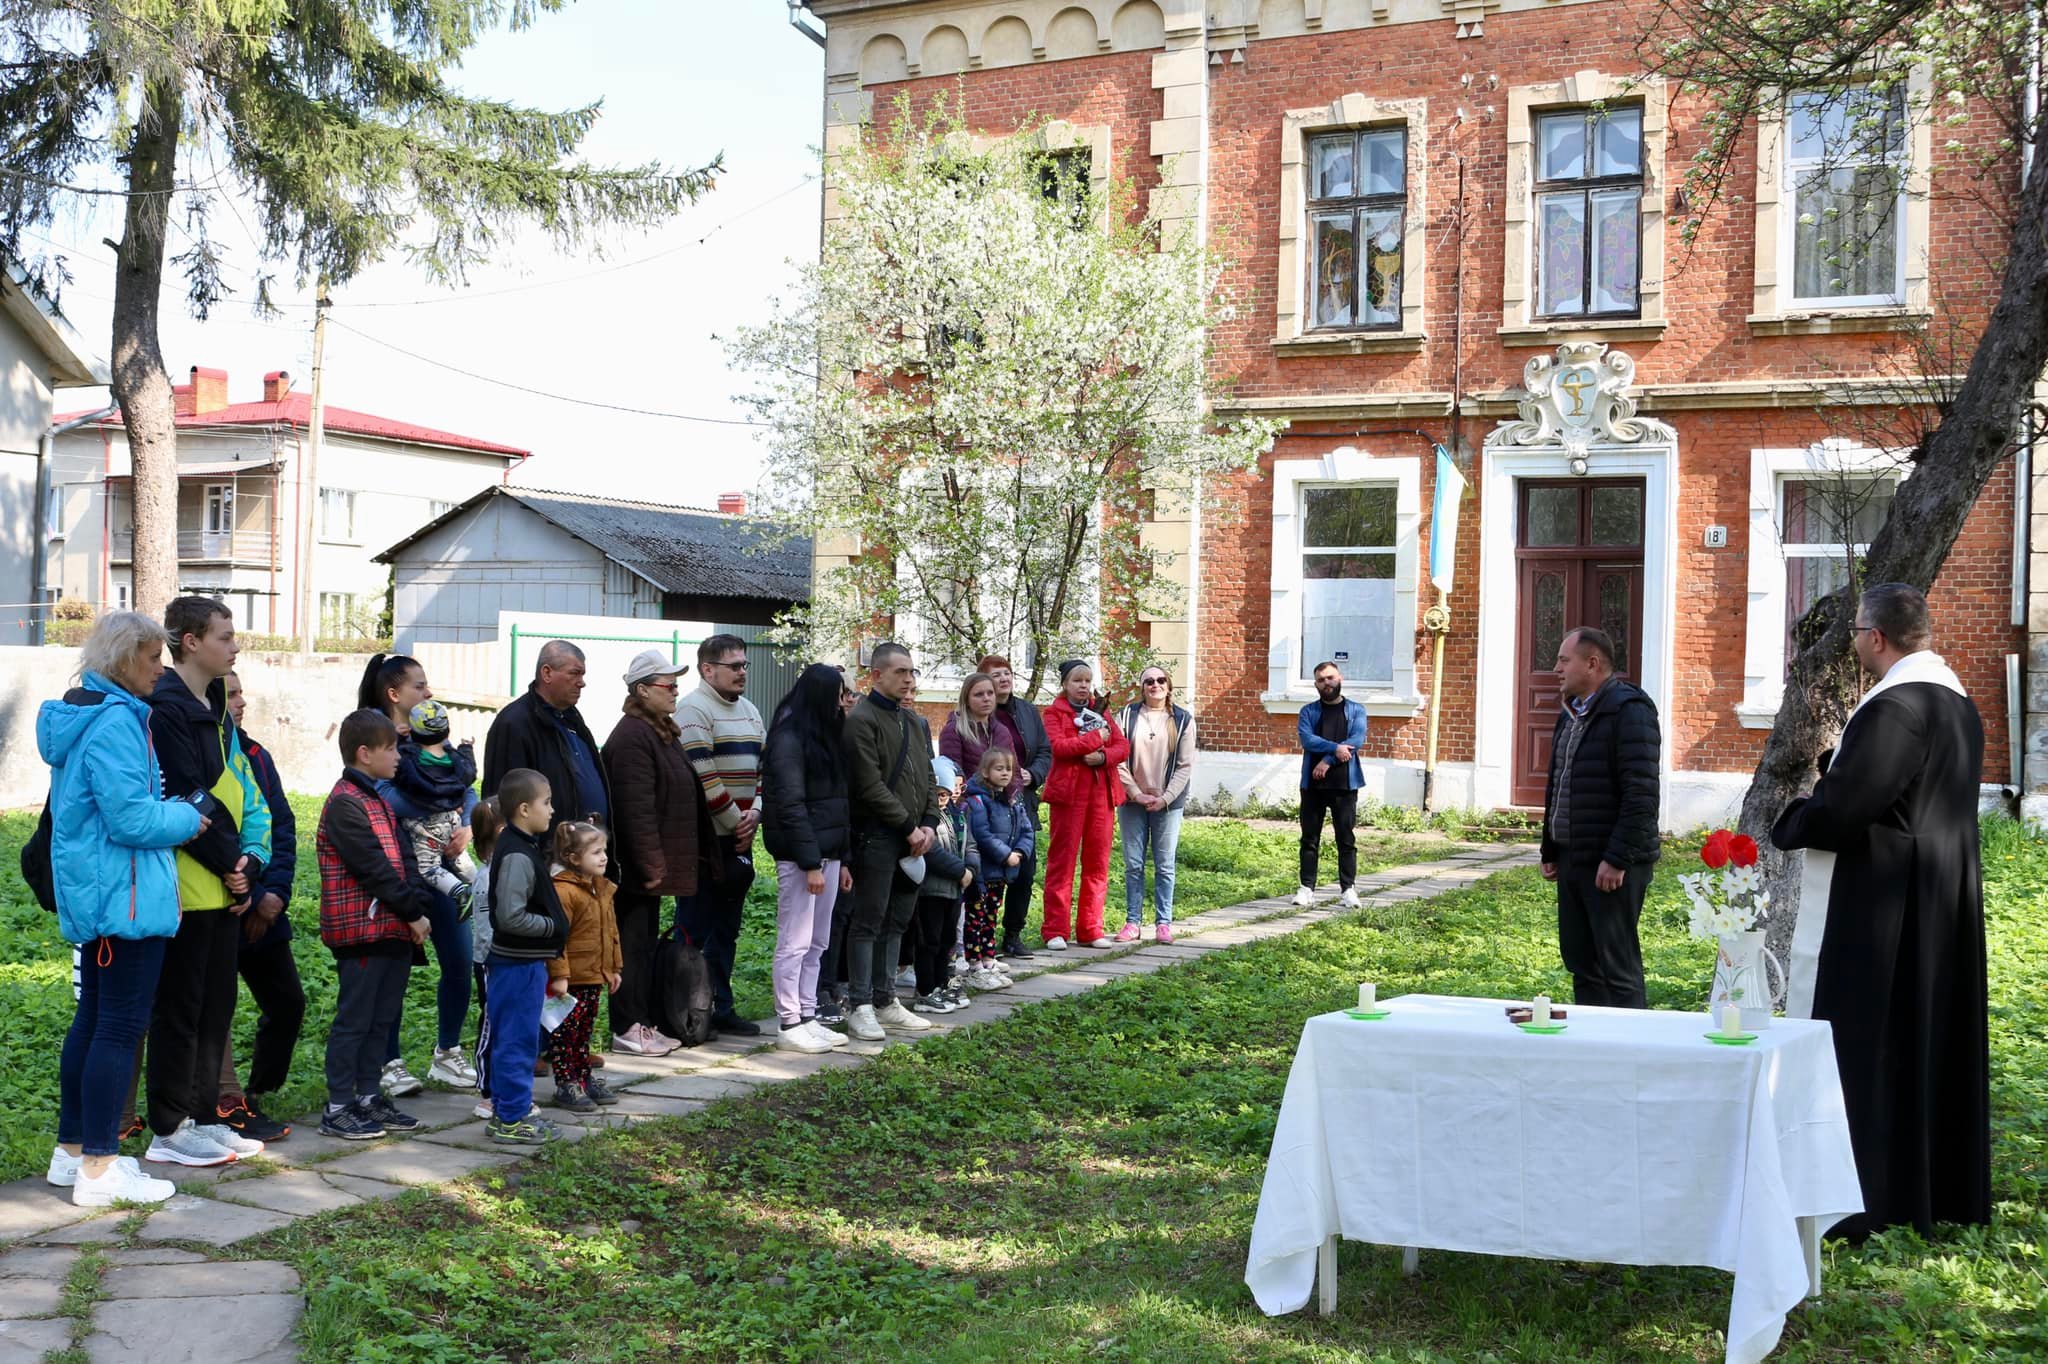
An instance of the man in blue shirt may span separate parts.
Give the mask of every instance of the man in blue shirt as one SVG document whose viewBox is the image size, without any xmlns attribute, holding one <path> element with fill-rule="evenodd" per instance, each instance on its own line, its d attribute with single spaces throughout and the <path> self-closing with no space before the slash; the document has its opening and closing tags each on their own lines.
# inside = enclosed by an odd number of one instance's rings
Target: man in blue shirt
<svg viewBox="0 0 2048 1364">
<path fill-rule="evenodd" d="M 1313 905 L 1319 872 L 1320 846 L 1325 812 L 1330 816 L 1337 845 L 1342 902 L 1345 908 L 1357 908 L 1355 825 L 1358 788 L 1362 785 L 1362 767 L 1357 756 L 1366 736 L 1367 721 L 1363 705 L 1342 695 L 1343 677 L 1335 662 L 1319 662 L 1312 674 L 1319 698 L 1303 707 L 1299 717 L 1298 736 L 1304 753 L 1301 778 L 1300 880 L 1294 903 L 1305 908 Z"/>
</svg>

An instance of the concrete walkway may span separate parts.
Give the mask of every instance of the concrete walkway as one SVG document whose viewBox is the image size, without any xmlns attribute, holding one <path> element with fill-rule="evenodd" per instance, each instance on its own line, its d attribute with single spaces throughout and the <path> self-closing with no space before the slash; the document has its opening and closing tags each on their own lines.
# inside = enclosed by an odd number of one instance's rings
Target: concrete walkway
<svg viewBox="0 0 2048 1364">
<path fill-rule="evenodd" d="M 0 1186 L 0 1364 L 23 1364 L 76 1347 L 93 1363 L 146 1358 L 153 1364 L 270 1364 L 297 1359 L 292 1337 L 303 1306 L 297 1275 L 283 1263 L 225 1260 L 224 1248 L 307 1217 L 517 1164 L 540 1149 L 496 1147 L 473 1112 L 475 1093 L 433 1089 L 400 1102 L 424 1124 L 416 1135 L 353 1144 L 318 1135 L 316 1117 L 297 1123 L 291 1136 L 245 1164 L 198 1170 L 150 1165 L 146 1170 L 179 1183 L 181 1193 L 154 1209 L 87 1214 L 38 1177 Z M 1289 934 L 1342 913 L 1329 886 L 1316 907 L 1299 911 L 1285 895 L 1207 911 L 1177 924 L 1174 944 L 1133 943 L 1106 950 L 1079 948 L 1012 963 L 1014 989 L 975 996 L 971 1009 L 937 1017 L 918 1041 L 1002 1018 L 1042 1000 L 1081 993 L 1126 976 L 1148 973 L 1216 951 Z M 816 1056 L 776 1051 L 772 1018 L 758 1038 L 727 1037 L 659 1059 L 607 1053 L 604 1077 L 623 1093 L 621 1104 L 586 1116 L 545 1108 L 572 1142 L 594 1130 L 689 1114 L 713 1102 L 833 1068 L 859 1066 L 888 1047 L 916 1044 L 900 1036 Z M 1358 879 L 1364 912 L 1428 898 L 1538 860 L 1534 846 L 1447 844 L 1443 859 L 1392 868 Z M 548 1083 L 536 1080 L 536 1102 L 544 1102 Z"/>
</svg>

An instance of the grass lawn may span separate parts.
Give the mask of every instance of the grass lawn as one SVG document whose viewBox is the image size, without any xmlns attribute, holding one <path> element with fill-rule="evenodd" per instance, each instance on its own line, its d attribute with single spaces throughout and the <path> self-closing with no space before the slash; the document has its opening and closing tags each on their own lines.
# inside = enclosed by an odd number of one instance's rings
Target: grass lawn
<svg viewBox="0 0 2048 1364">
<path fill-rule="evenodd" d="M 454 1204 L 425 1193 L 304 1222 L 241 1251 L 294 1262 L 311 1295 L 303 1340 L 310 1360 L 460 1359 L 1090 1361 L 1707 1361 L 1720 1359 L 1731 1279 L 1715 1271 L 1595 1266 L 1431 1253 L 1420 1280 L 1401 1280 L 1395 1252 L 1346 1244 L 1339 1315 L 1263 1318 L 1240 1281 L 1265 1158 L 1301 1019 L 1346 1002 L 1357 979 L 1376 978 L 1386 993 L 1569 994 L 1555 957 L 1552 892 L 1530 870 L 1429 903 L 1349 918 L 1025 1010 L 1005 1021 L 668 1121 L 543 1153 L 533 1165 L 453 1189 Z M 1792 1315 L 1780 1359 L 2039 1359 L 2048 1354 L 2048 1207 L 2048 847 L 1994 821 L 1985 841 L 1991 941 L 1997 1222 L 1924 1243 L 1907 1231 L 1828 1251 L 1827 1296 Z M 1643 926 L 1652 1002 L 1664 1008 L 1702 1005 L 1712 948 L 1685 938 L 1674 867 L 1667 864 Z M 1225 844 L 1250 851 L 1258 840 L 1219 830 Z"/>
<path fill-rule="evenodd" d="M 73 1013 L 68 946 L 58 936 L 56 918 L 40 910 L 18 876 L 18 851 L 33 830 L 32 814 L 0 815 L 0 1043 L 0 1182 L 43 1170 L 56 1125 L 59 1050 Z M 1290 890 L 1295 884 L 1295 834 L 1224 820 L 1190 820 L 1184 827 L 1176 892 L 1177 912 L 1181 916 Z M 315 1112 L 323 1095 L 321 1077 L 327 1027 L 332 1016 L 334 975 L 331 955 L 318 942 L 318 885 L 313 847 L 320 797 L 293 797 L 300 835 L 299 874 L 291 911 L 296 927 L 294 948 L 308 997 L 307 1023 L 292 1065 L 292 1080 L 270 1109 L 282 1117 Z M 772 860 L 757 846 L 756 879 L 747 903 L 736 982 L 737 1005 L 748 1018 L 772 1013 L 768 971 L 774 936 L 776 887 Z M 415 1071 L 424 1077 L 435 1044 L 434 967 L 413 973 L 402 1029 L 404 1051 Z M 1442 841 L 1360 830 L 1360 858 L 1366 869 L 1436 856 Z M 244 990 L 236 1022 L 237 1052 L 245 1071 L 257 1016 Z M 1113 853 L 1110 924 L 1121 925 L 1121 853 Z M 1325 838 L 1323 877 L 1335 877 L 1334 852 Z M 474 1039 L 476 1012 L 473 1004 L 464 1045 Z M 135 1141 L 129 1153 L 139 1154 L 145 1142 Z M 1027 939 L 1036 933 L 1036 906 Z"/>
</svg>

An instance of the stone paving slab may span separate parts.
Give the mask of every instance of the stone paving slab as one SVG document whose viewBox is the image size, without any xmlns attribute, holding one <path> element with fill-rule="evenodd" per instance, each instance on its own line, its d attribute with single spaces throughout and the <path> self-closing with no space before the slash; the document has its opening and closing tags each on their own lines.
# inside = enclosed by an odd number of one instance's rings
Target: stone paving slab
<svg viewBox="0 0 2048 1364">
<path fill-rule="evenodd" d="M 142 1226 L 140 1238 L 145 1241 L 186 1241 L 221 1246 L 276 1230 L 290 1224 L 293 1218 L 270 1210 L 247 1207 L 189 1194 L 179 1194 L 157 1207 Z"/>
<path fill-rule="evenodd" d="M 111 1268 L 101 1276 L 100 1286 L 103 1297 L 114 1300 L 183 1298 L 299 1293 L 300 1277 L 289 1266 L 274 1262 L 205 1262 L 193 1264 L 143 1265 Z"/>
<path fill-rule="evenodd" d="M 753 1092 L 754 1086 L 742 1080 L 722 1078 L 715 1074 L 685 1075 L 652 1082 L 635 1088 L 634 1094 L 706 1101 L 715 1100 Z"/>
<path fill-rule="evenodd" d="M 109 1263 L 116 1266 L 185 1264 L 205 1262 L 207 1257 L 196 1252 L 168 1246 L 159 1247 L 119 1248 L 105 1253 Z"/>
<path fill-rule="evenodd" d="M 350 1141 L 323 1135 L 318 1131 L 318 1117 L 314 1116 L 303 1123 L 295 1123 L 292 1136 L 284 1141 L 268 1147 L 263 1156 L 286 1168 L 308 1168 L 367 1150 L 387 1148 L 402 1139 L 395 1137 L 387 1137 L 370 1142 Z"/>
<path fill-rule="evenodd" d="M 80 1254 L 78 1250 L 65 1248 L 21 1248 L 0 1255 L 0 1280 L 33 1279 L 61 1279 L 68 1273 Z M 12 1291 L 11 1286 L 0 1293 Z"/>
<path fill-rule="evenodd" d="M 516 1158 L 492 1152 L 471 1151 L 465 1148 L 414 1140 L 380 1150 L 368 1151 L 330 1163 L 321 1170 L 323 1174 L 351 1175 L 392 1184 L 425 1185 L 449 1182 L 476 1172 L 509 1164 Z"/>
<path fill-rule="evenodd" d="M 62 1351 L 70 1344 L 71 1319 L 62 1317 L 43 1320 L 0 1320 L 0 1364 L 39 1364 L 47 1353 Z"/>
<path fill-rule="evenodd" d="M 404 1190 L 396 1184 L 361 1179 L 323 1169 L 284 1171 L 266 1178 L 225 1183 L 217 1188 L 216 1197 L 296 1217 L 309 1215 L 357 1205 L 375 1198 L 394 1197 Z"/>
<path fill-rule="evenodd" d="M 93 1332 L 83 1344 L 90 1364 L 130 1364 L 141 1359 L 153 1364 L 290 1364 L 298 1358 L 292 1336 L 304 1306 L 299 1294 L 283 1293 L 182 1298 L 176 1313 L 166 1313 L 159 1301 L 147 1299 L 102 1302 L 93 1313 Z"/>
<path fill-rule="evenodd" d="M 49 1316 L 58 1312 L 61 1306 L 64 1281 L 61 1277 L 50 1279 L 15 1278 L 6 1280 L 0 1288 L 0 1320 L 6 1320 Z"/>
<path fill-rule="evenodd" d="M 39 1244 L 64 1245 L 104 1244 L 121 1240 L 124 1236 L 124 1226 L 130 1214 L 123 1210 L 92 1210 L 100 1215 L 64 1225 L 29 1238 Z"/>
<path fill-rule="evenodd" d="M 831 1066 L 830 1053 L 805 1054 L 780 1050 L 746 1057 L 718 1069 L 717 1075 L 738 1077 L 757 1076 L 768 1081 L 780 1081 L 803 1078 Z"/>
<path fill-rule="evenodd" d="M 87 1217 L 94 1210 L 75 1207 L 70 1200 L 70 1190 L 51 1186 L 38 1174 L 0 1186 L 0 1241 L 34 1238 Z"/>
</svg>

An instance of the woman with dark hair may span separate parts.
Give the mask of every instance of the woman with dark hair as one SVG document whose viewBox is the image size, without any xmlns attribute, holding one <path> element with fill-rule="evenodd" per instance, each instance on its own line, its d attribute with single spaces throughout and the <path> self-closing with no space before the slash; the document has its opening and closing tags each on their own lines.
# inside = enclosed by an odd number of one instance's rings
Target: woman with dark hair
<svg viewBox="0 0 2048 1364">
<path fill-rule="evenodd" d="M 473 945 L 468 917 L 451 896 L 426 887 L 430 930 L 437 968 L 437 1038 L 429 1078 L 459 1088 L 474 1088 L 478 1074 L 462 1053 L 462 1034 L 471 998 Z M 376 654 L 367 663 L 359 689 L 359 708 L 378 711 L 391 719 L 403 741 L 410 736 L 412 707 L 433 698 L 423 666 L 411 656 Z M 419 1092 L 424 1087 L 402 1059 L 399 1026 L 394 1022 L 388 1040 L 382 1087 L 392 1098 Z M 436 813 L 417 804 L 389 780 L 377 782 L 377 790 L 401 820 L 422 820 Z M 467 824 L 459 825 L 447 855 L 459 859 L 472 837 Z"/>
<path fill-rule="evenodd" d="M 778 880 L 778 932 L 771 970 L 780 1026 L 779 1048 L 817 1054 L 846 1044 L 846 1038 L 818 1023 L 820 968 L 827 949 L 843 935 L 835 929 L 835 907 L 852 884 L 845 861 L 849 848 L 848 766 L 843 744 L 842 674 L 830 665 L 815 663 L 805 669 L 769 724 L 763 755 L 763 840 L 776 861 Z"/>
<path fill-rule="evenodd" d="M 1042 931 L 1048 950 L 1066 950 L 1072 906 L 1074 941 L 1098 949 L 1115 945 L 1104 930 L 1104 911 L 1115 814 L 1125 795 L 1116 770 L 1130 757 L 1130 746 L 1122 730 L 1093 689 L 1093 672 L 1084 660 L 1074 659 L 1059 666 L 1061 692 L 1042 714 L 1054 758 L 1043 797 L 1050 810 L 1050 846 L 1047 856 Z M 1074 877 L 1077 858 L 1082 871 L 1079 905 L 1074 906 Z"/>
</svg>

